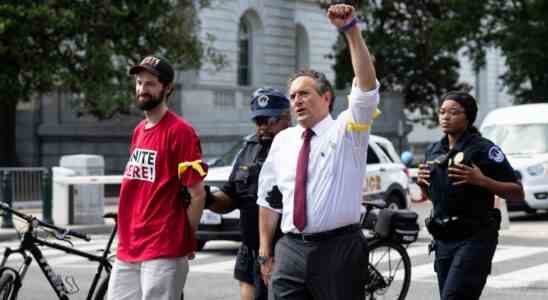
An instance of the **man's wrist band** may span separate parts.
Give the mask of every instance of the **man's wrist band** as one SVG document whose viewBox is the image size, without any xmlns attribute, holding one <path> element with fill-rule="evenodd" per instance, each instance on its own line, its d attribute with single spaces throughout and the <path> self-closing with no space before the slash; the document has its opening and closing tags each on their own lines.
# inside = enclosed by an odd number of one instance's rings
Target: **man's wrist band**
<svg viewBox="0 0 548 300">
<path fill-rule="evenodd" d="M 348 31 L 357 24 L 358 20 L 356 17 L 353 17 L 349 22 L 338 29 L 339 31 L 339 32 L 343 33 Z"/>
</svg>

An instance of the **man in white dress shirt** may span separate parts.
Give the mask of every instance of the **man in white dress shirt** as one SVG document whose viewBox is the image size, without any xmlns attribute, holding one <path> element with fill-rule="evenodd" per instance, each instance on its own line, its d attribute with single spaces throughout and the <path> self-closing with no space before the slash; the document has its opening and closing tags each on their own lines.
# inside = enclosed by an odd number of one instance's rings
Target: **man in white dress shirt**
<svg viewBox="0 0 548 300">
<path fill-rule="evenodd" d="M 271 284 L 271 299 L 363 299 L 367 277 L 368 249 L 366 240 L 359 226 L 363 181 L 366 169 L 366 159 L 370 126 L 374 117 L 379 99 L 379 87 L 371 57 L 357 25 L 353 6 L 338 4 L 329 7 L 327 14 L 329 21 L 346 36 L 350 50 L 355 77 L 349 99 L 349 107 L 334 120 L 331 115 L 334 97 L 330 83 L 323 74 L 313 71 L 300 71 L 289 80 L 289 94 L 292 110 L 299 124 L 281 132 L 276 136 L 260 174 L 258 195 L 260 240 L 259 257 L 263 279 Z M 281 230 L 284 235 L 272 250 L 272 237 L 281 214 Z M 276 199 L 282 202 L 282 208 L 273 204 Z"/>
</svg>

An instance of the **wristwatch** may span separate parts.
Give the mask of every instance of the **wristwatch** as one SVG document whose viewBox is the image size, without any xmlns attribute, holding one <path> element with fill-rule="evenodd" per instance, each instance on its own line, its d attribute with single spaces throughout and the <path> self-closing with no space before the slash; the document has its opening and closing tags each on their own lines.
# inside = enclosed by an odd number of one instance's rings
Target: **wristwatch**
<svg viewBox="0 0 548 300">
<path fill-rule="evenodd" d="M 269 256 L 263 255 L 259 255 L 257 258 L 257 262 L 261 265 L 265 264 L 271 257 Z"/>
</svg>

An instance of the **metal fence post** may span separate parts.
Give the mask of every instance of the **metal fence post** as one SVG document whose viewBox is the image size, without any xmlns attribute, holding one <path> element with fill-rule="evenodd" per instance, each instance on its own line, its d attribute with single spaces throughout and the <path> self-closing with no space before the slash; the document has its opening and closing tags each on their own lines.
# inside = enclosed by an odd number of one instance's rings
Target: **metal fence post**
<svg viewBox="0 0 548 300">
<path fill-rule="evenodd" d="M 12 208 L 12 200 L 13 196 L 12 191 L 12 179 L 11 172 L 6 170 L 3 172 L 2 181 L 2 187 L 3 201 Z M 12 215 L 10 212 L 4 211 L 3 218 L 3 220 L 1 228 L 14 228 L 13 220 L 12 219 Z"/>
<path fill-rule="evenodd" d="M 53 224 L 52 215 L 52 178 L 51 173 L 49 168 L 47 168 L 42 171 L 41 189 L 42 193 L 42 216 L 43 220 L 47 223 Z"/>
</svg>

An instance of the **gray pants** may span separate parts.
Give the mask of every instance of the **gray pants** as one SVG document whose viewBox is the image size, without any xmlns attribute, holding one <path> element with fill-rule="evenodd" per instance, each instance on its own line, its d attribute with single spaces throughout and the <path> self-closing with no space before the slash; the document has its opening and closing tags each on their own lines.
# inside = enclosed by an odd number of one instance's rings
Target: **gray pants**
<svg viewBox="0 0 548 300">
<path fill-rule="evenodd" d="M 161 258 L 134 263 L 130 263 L 117 260 L 114 264 L 109 282 L 107 299 L 112 300 L 179 300 L 182 294 L 189 268 L 187 257 L 179 257 L 177 258 Z"/>
<path fill-rule="evenodd" d="M 360 230 L 340 235 L 329 239 L 318 241 L 305 241 L 286 235 L 279 240 L 275 248 L 275 256 L 271 285 L 271 296 L 273 300 L 289 299 L 342 300 L 365 299 L 365 284 L 367 280 L 368 249 L 366 238 Z"/>
</svg>

